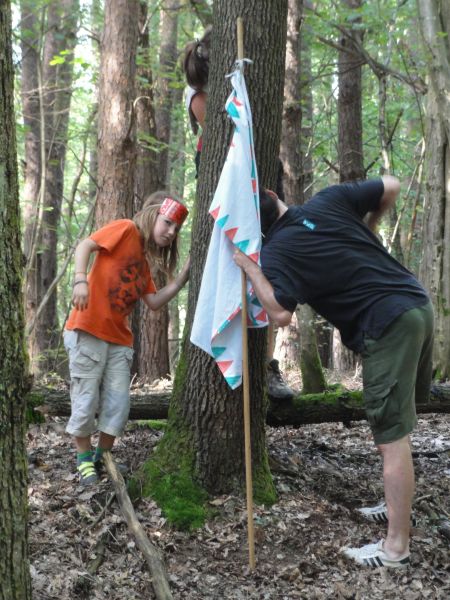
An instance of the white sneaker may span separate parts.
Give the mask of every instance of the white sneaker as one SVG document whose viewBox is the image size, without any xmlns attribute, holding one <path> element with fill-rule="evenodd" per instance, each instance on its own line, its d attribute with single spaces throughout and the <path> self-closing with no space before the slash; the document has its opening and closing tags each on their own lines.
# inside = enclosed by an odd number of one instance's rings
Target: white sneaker
<svg viewBox="0 0 450 600">
<path fill-rule="evenodd" d="M 365 518 L 373 522 L 380 523 L 388 523 L 388 516 L 386 503 L 383 500 L 379 505 L 372 507 L 363 507 L 356 510 Z M 411 514 L 411 524 L 414 528 L 416 525 L 416 518 Z"/>
<path fill-rule="evenodd" d="M 360 548 L 353 548 L 347 547 L 340 549 L 343 554 L 357 563 L 364 566 L 374 567 L 407 568 L 410 564 L 410 557 L 409 553 L 405 556 L 399 559 L 389 559 L 383 549 L 383 539 L 378 542 L 372 544 L 368 544 Z"/>
</svg>

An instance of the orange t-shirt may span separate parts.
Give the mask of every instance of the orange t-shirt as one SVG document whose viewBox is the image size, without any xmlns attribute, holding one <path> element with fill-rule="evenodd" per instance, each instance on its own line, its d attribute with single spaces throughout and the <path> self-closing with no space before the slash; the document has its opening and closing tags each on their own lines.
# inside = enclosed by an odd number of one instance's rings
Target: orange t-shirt
<svg viewBox="0 0 450 600">
<path fill-rule="evenodd" d="M 73 309 L 66 324 L 66 329 L 72 330 L 79 329 L 108 342 L 132 347 L 133 337 L 127 320 L 137 300 L 146 294 L 157 292 L 144 254 L 142 238 L 133 221 L 126 219 L 113 221 L 89 236 L 100 247 L 88 277 L 89 287 L 89 295 L 88 308 L 82 311 Z"/>
</svg>

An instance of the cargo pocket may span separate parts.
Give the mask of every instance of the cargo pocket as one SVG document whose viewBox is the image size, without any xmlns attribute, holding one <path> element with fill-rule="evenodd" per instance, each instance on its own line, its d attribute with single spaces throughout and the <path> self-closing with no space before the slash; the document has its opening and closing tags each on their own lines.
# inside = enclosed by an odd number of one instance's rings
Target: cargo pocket
<svg viewBox="0 0 450 600">
<path fill-rule="evenodd" d="M 87 346 L 79 345 L 73 354 L 73 361 L 70 369 L 73 371 L 73 377 L 95 376 L 94 371 L 98 368 L 101 358 L 100 354 L 96 352 Z"/>
<path fill-rule="evenodd" d="M 133 360 L 134 354 L 134 350 L 131 348 L 127 348 L 125 354 L 126 359 L 129 367 L 131 368 L 131 367 Z"/>
<path fill-rule="evenodd" d="M 364 388 L 363 396 L 364 400 L 364 407 L 366 411 L 368 423 L 372 426 L 379 426 L 383 424 L 389 424 L 398 417 L 399 411 L 397 402 L 391 400 L 394 389 L 397 385 L 397 379 L 392 382 L 384 382 L 372 384 Z"/>
</svg>

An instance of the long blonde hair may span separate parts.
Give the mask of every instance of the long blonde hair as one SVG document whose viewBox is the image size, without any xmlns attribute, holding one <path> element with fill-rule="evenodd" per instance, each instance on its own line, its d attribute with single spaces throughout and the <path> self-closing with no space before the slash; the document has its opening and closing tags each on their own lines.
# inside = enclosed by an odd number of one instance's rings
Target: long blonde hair
<svg viewBox="0 0 450 600">
<path fill-rule="evenodd" d="M 172 277 L 178 258 L 178 234 L 174 239 L 170 245 L 166 247 L 160 247 L 156 245 L 153 236 L 154 229 L 161 205 L 166 197 L 172 198 L 181 204 L 182 203 L 177 196 L 166 191 L 157 191 L 146 198 L 140 211 L 132 219 L 139 231 L 143 239 L 145 255 L 151 269 L 154 275 L 158 270 Z"/>
</svg>

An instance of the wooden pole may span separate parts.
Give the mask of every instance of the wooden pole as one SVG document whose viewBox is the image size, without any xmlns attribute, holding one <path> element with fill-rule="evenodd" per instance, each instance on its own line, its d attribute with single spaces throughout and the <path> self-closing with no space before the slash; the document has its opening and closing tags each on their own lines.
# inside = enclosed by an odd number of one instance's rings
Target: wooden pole
<svg viewBox="0 0 450 600">
<path fill-rule="evenodd" d="M 241 314 L 242 318 L 242 366 L 243 388 L 244 431 L 245 453 L 246 483 L 247 514 L 248 530 L 249 565 L 251 570 L 255 570 L 255 552 L 254 535 L 253 512 L 253 495 L 252 472 L 251 445 L 250 410 L 249 378 L 248 359 L 248 341 L 247 318 L 247 285 L 245 271 L 241 269 L 241 296 L 242 310 Z M 243 28 L 243 21 L 240 16 L 237 20 L 238 59 L 244 59 Z"/>
</svg>

